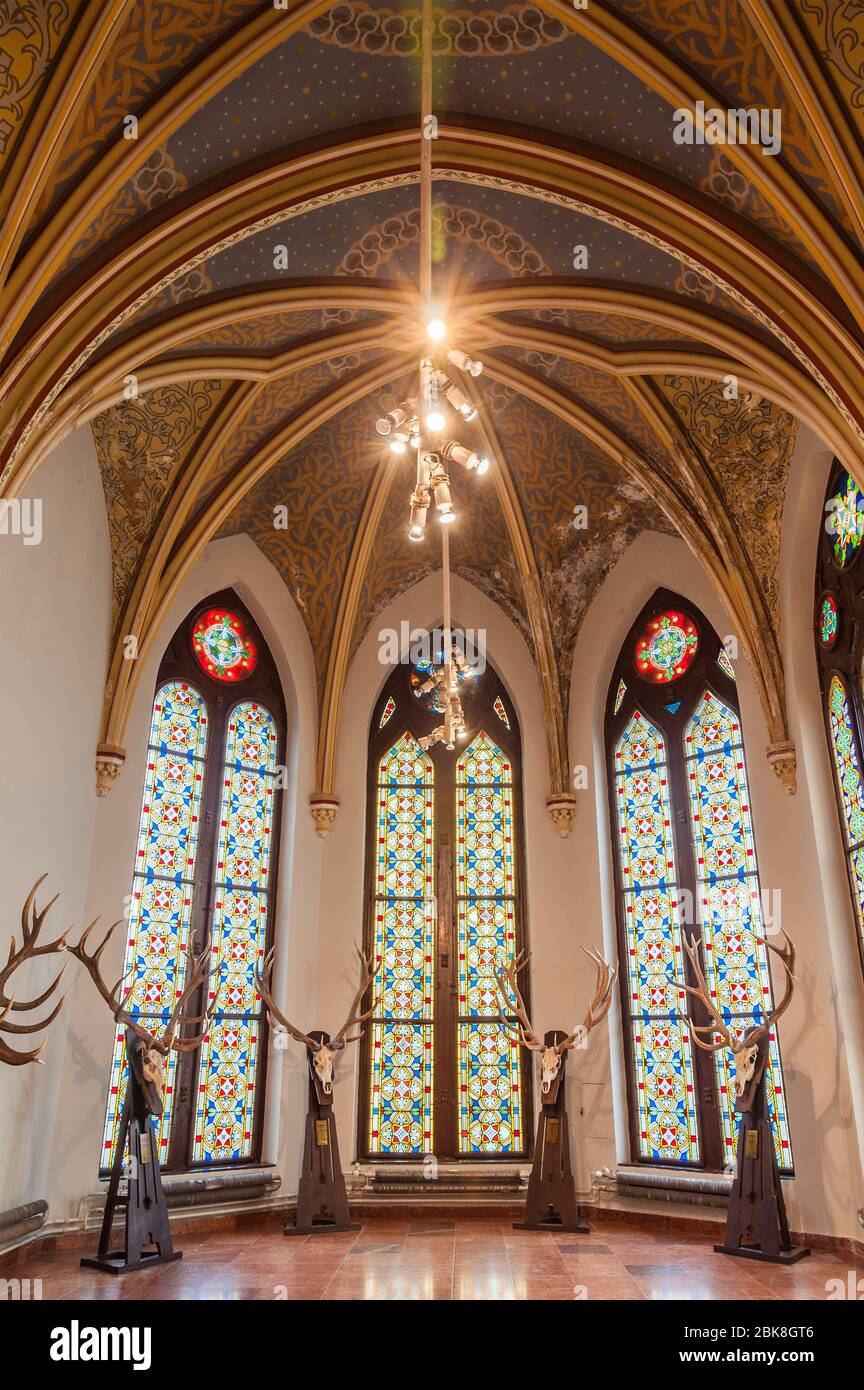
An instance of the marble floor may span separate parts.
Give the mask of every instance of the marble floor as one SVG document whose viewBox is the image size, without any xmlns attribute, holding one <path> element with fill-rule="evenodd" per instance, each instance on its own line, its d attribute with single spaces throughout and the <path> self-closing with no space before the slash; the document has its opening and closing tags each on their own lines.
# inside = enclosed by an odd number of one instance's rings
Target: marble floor
<svg viewBox="0 0 864 1390">
<path fill-rule="evenodd" d="M 117 1277 L 79 1267 L 80 1249 L 64 1248 L 43 1252 L 0 1271 L 0 1277 L 42 1280 L 41 1297 L 46 1300 L 137 1299 L 172 1300 L 583 1300 L 825 1300 L 840 1287 L 864 1276 L 864 1268 L 855 1269 L 853 1258 L 819 1251 L 790 1267 L 744 1261 L 713 1253 L 709 1236 L 650 1235 L 644 1227 L 598 1226 L 588 1235 L 518 1232 L 502 1219 L 423 1218 L 396 1220 L 384 1214 L 365 1220 L 359 1233 L 285 1238 L 277 1227 L 177 1234 L 177 1246 L 185 1252 L 181 1261 L 135 1274 Z"/>
</svg>

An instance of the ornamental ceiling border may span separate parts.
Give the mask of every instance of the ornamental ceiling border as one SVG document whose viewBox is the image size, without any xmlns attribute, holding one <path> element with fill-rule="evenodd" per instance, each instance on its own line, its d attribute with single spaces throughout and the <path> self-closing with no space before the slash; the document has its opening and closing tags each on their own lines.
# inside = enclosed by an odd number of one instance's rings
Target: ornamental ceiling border
<svg viewBox="0 0 864 1390">
<path fill-rule="evenodd" d="M 219 239 L 174 267 L 112 318 L 82 350 L 48 391 L 13 447 L 0 476 L 1 492 L 35 429 L 42 423 L 55 400 L 93 353 L 140 310 L 141 306 L 215 255 L 261 231 L 353 197 L 417 184 L 418 175 L 413 171 L 378 176 L 346 188 L 331 189 L 257 219 Z M 837 392 L 802 347 L 750 299 L 716 272 L 682 249 L 625 218 L 572 195 L 481 171 L 469 173 L 463 170 L 440 166 L 435 172 L 435 180 L 496 189 L 579 212 L 646 242 L 694 270 L 726 293 L 800 361 L 847 424 L 860 445 L 864 446 L 864 427 L 858 423 Z"/>
</svg>

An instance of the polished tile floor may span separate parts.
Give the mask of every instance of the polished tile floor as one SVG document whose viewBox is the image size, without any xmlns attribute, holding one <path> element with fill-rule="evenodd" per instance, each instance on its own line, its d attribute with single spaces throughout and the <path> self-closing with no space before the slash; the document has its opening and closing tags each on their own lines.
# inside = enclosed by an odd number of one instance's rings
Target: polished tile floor
<svg viewBox="0 0 864 1390">
<path fill-rule="evenodd" d="M 839 1279 L 846 1288 L 853 1265 L 851 1258 L 818 1252 L 790 1267 L 744 1261 L 713 1253 L 709 1236 L 649 1235 L 644 1228 L 598 1227 L 587 1235 L 518 1232 L 501 1219 L 392 1219 L 384 1215 L 366 1220 L 359 1233 L 286 1238 L 275 1228 L 190 1233 L 176 1242 L 185 1254 L 181 1261 L 132 1275 L 114 1276 L 79 1267 L 80 1250 L 62 1249 L 42 1253 L 1 1272 L 9 1277 L 41 1279 L 43 1299 L 370 1300 L 577 1300 L 825 1300 Z"/>
</svg>

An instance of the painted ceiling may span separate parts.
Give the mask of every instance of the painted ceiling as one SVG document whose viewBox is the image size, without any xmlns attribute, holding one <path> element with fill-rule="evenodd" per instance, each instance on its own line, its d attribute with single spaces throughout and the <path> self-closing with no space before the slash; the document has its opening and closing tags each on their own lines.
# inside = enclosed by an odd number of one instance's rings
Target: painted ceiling
<svg viewBox="0 0 864 1390">
<path fill-rule="evenodd" d="M 835 0 L 726 0 L 594 0 L 582 11 L 563 1 L 454 0 L 434 4 L 434 286 L 458 345 L 484 359 L 477 430 L 495 459 L 487 477 L 456 478 L 452 565 L 500 605 L 523 633 L 541 672 L 550 726 L 550 786 L 564 790 L 568 677 L 582 620 L 606 575 L 644 530 L 680 535 L 700 559 L 738 624 L 776 742 L 788 735 L 780 644 L 779 535 L 797 419 L 806 419 L 855 472 L 864 456 L 863 66 L 864 18 Z M 304 618 L 316 661 L 323 741 L 332 740 L 346 665 L 389 601 L 439 564 L 436 541 L 413 547 L 405 538 L 409 471 L 380 447 L 373 420 L 405 391 L 423 339 L 417 298 L 420 3 L 229 0 L 38 0 L 0 13 L 0 215 L 4 220 L 0 463 L 4 492 L 22 485 L 62 433 L 89 419 L 101 465 L 112 550 L 115 646 L 107 678 L 104 740 L 121 745 L 134 681 L 117 656 L 124 633 L 146 640 L 177 583 L 213 537 L 247 532 L 282 574 Z M 782 150 L 674 141 L 672 113 L 696 103 L 782 110 Z M 321 785 L 333 772 L 319 748 Z"/>
</svg>

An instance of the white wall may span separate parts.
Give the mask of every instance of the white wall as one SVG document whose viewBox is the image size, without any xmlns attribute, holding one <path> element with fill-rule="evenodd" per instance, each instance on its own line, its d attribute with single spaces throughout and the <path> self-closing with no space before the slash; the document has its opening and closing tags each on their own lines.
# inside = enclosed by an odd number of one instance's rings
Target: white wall
<svg viewBox="0 0 864 1390">
<path fill-rule="evenodd" d="M 36 877 L 48 872 L 39 903 L 58 892 L 62 895 L 43 925 L 43 937 L 53 939 L 72 922 L 83 920 L 95 813 L 95 762 L 111 614 L 110 555 L 102 487 L 90 431 L 86 426 L 62 442 L 39 472 L 28 495 L 42 500 L 43 534 L 39 545 L 24 545 L 20 537 L 0 534 L 0 726 L 3 730 L 3 770 L 0 785 L 0 878 L 4 894 L 3 951 L 10 932 L 20 933 L 20 908 Z M 55 1125 L 56 1107 L 75 1104 L 61 1089 L 70 1010 L 68 1004 L 49 1032 L 43 1066 L 0 1067 L 0 1209 L 49 1195 L 65 1156 Z M 40 993 L 52 977 L 49 963 L 41 960 L 12 984 L 19 998 Z M 66 975 L 75 979 L 74 961 Z"/>
</svg>

